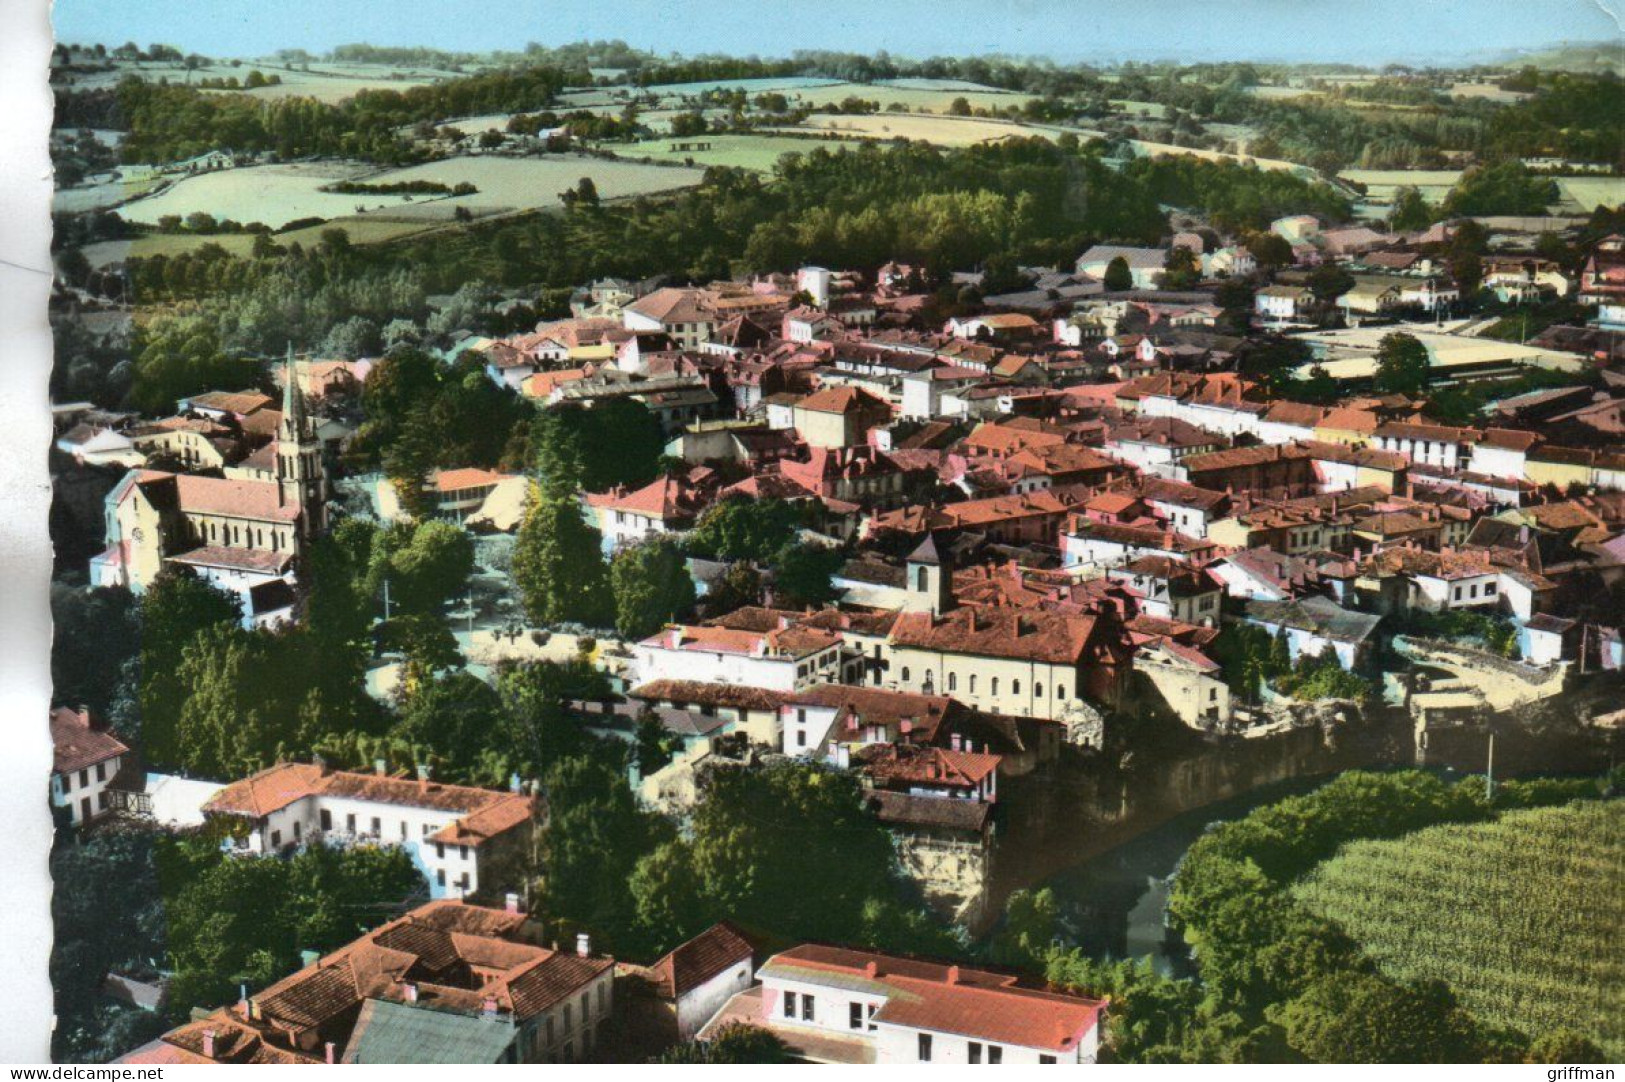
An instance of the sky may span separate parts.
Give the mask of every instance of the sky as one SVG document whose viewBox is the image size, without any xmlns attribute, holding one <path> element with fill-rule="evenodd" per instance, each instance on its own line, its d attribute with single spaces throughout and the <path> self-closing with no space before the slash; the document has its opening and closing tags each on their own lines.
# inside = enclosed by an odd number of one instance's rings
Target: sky
<svg viewBox="0 0 1625 1082">
<path fill-rule="evenodd" d="M 271 0 L 56 0 L 54 15 L 59 40 L 87 43 L 160 42 L 212 56 L 263 56 L 285 47 L 322 53 L 336 45 L 356 42 L 473 52 L 614 37 L 659 53 L 783 56 L 808 47 L 870 53 L 883 50 L 905 57 L 1001 53 L 1075 60 L 1262 60 L 1337 61 L 1363 64 L 1453 62 L 1568 41 L 1613 42 L 1625 49 L 1619 13 L 1625 0 L 814 0 L 804 3 L 773 0 Z"/>
</svg>

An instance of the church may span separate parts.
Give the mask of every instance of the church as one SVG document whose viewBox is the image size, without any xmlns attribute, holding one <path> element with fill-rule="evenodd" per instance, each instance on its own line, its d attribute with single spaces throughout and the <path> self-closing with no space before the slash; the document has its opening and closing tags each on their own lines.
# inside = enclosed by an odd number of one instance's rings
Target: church
<svg viewBox="0 0 1625 1082">
<path fill-rule="evenodd" d="M 107 548 L 89 562 L 92 587 L 123 587 L 139 595 L 168 567 L 182 568 L 237 597 L 247 627 L 273 626 L 292 618 L 297 568 L 311 541 L 326 528 L 327 483 L 320 444 L 303 398 L 290 351 L 275 438 L 259 469 L 235 470 L 227 477 L 137 468 L 130 471 L 105 498 Z"/>
</svg>

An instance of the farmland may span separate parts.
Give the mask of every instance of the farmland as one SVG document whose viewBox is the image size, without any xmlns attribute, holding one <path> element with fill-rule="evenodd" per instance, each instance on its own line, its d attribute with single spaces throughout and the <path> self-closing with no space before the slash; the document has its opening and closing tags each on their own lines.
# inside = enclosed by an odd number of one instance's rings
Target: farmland
<svg viewBox="0 0 1625 1082">
<path fill-rule="evenodd" d="M 158 255 L 170 256 L 193 251 L 207 244 L 217 244 L 230 254 L 245 257 L 251 253 L 256 234 L 246 233 L 215 234 L 173 233 L 153 233 L 127 240 L 104 241 L 86 246 L 83 251 L 91 266 L 101 267 L 133 257 L 142 258 Z M 427 219 L 380 213 L 363 217 L 341 217 L 316 225 L 303 227 L 275 234 L 273 238 L 276 244 L 285 247 L 297 244 L 308 249 L 320 242 L 322 231 L 333 228 L 343 228 L 352 244 L 363 245 L 392 241 L 443 227 L 443 222 Z"/>
<path fill-rule="evenodd" d="M 1614 1059 L 1625 1057 L 1625 965 L 1618 946 L 1625 938 L 1625 894 L 1618 888 L 1625 871 L 1625 805 L 1613 800 L 1507 813 L 1496 822 L 1432 827 L 1396 840 L 1353 842 L 1294 888 L 1297 897 L 1315 911 L 1342 926 L 1390 977 L 1403 980 L 1438 979 L 1450 985 L 1463 1006 L 1481 1019 L 1535 1035 L 1561 1026 L 1585 1032 Z"/>
<path fill-rule="evenodd" d="M 818 148 L 837 150 L 850 143 L 841 140 L 766 134 L 721 134 L 680 139 L 652 139 L 612 148 L 618 156 L 629 159 L 649 158 L 658 161 L 681 163 L 689 161 L 698 166 L 737 167 L 759 172 L 770 172 L 779 158 L 788 153 L 809 153 Z M 672 150 L 674 146 L 691 146 L 708 143 L 710 150 Z"/>
<path fill-rule="evenodd" d="M 559 193 L 584 177 L 591 177 L 602 200 L 668 191 L 700 182 L 702 170 L 578 156 L 551 155 L 542 157 L 520 158 L 463 156 L 423 164 L 368 177 L 369 183 L 390 184 L 422 180 L 454 185 L 468 181 L 480 190 L 473 195 L 435 201 L 436 207 L 464 205 L 477 212 L 557 206 Z"/>
<path fill-rule="evenodd" d="M 1366 185 L 1370 198 L 1384 202 L 1391 201 L 1396 190 L 1405 186 L 1415 186 L 1426 201 L 1440 204 L 1462 175 L 1462 170 L 1370 170 L 1348 169 L 1338 175 L 1343 179 Z"/>
<path fill-rule="evenodd" d="M 477 214 L 557 205 L 559 192 L 590 175 L 604 199 L 670 190 L 699 182 L 700 170 L 572 156 L 554 156 L 524 159 L 464 156 L 364 177 L 368 183 L 383 184 L 425 180 L 447 184 L 472 183 L 480 190 L 468 196 L 412 199 L 402 195 L 348 195 L 321 191 L 322 187 L 335 181 L 363 177 L 360 167 L 342 163 L 260 166 L 219 171 L 186 178 L 157 193 L 120 207 L 120 214 L 132 223 L 155 224 L 162 218 L 205 211 L 219 219 L 264 223 L 274 229 L 301 218 L 338 218 L 358 215 L 446 220 L 459 205 Z"/>
<path fill-rule="evenodd" d="M 1625 178 L 1615 177 L 1561 177 L 1556 180 L 1565 204 L 1572 204 L 1579 212 L 1589 214 L 1601 205 L 1615 206 L 1625 202 Z M 1572 209 L 1565 205 L 1563 209 Z"/>
<path fill-rule="evenodd" d="M 1041 136 L 1054 139 L 1055 130 L 1034 128 L 1006 121 L 903 113 L 889 114 L 843 115 L 814 114 L 807 119 L 804 129 L 835 132 L 844 135 L 883 140 L 905 138 L 947 147 L 961 147 L 1008 138 Z"/>
</svg>

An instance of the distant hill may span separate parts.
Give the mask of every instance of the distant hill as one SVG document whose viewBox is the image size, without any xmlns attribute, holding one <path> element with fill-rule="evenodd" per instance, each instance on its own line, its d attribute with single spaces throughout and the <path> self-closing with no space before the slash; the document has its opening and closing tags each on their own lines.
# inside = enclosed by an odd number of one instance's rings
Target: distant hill
<svg viewBox="0 0 1625 1082">
<path fill-rule="evenodd" d="M 1557 70 L 1593 74 L 1611 71 L 1617 74 L 1625 74 L 1625 47 L 1617 43 L 1565 43 L 1534 51 L 1507 54 L 1501 61 L 1510 66 L 1532 65 L 1543 70 Z"/>
</svg>

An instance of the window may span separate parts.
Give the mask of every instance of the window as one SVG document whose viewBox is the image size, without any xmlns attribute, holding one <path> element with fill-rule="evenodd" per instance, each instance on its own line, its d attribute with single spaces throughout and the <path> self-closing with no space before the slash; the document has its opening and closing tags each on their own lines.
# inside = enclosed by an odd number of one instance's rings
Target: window
<svg viewBox="0 0 1625 1082">
<path fill-rule="evenodd" d="M 932 1058 L 932 1035 L 924 1033 L 920 1033 L 917 1038 L 917 1057 L 919 1062 L 929 1062 Z"/>
<path fill-rule="evenodd" d="M 1055 691 L 1056 698 L 1066 699 L 1066 691 L 1064 685 L 1057 685 Z"/>
<path fill-rule="evenodd" d="M 281 844 L 281 835 L 280 831 L 273 831 L 271 834 L 271 844 L 272 848 L 279 848 Z"/>
<path fill-rule="evenodd" d="M 302 824 L 296 820 L 293 824 L 293 833 L 295 842 L 297 843 L 301 840 L 302 834 Z"/>
<path fill-rule="evenodd" d="M 797 997 L 797 993 L 788 991 L 784 993 L 784 1004 L 783 1013 L 786 1018 L 793 1019 L 796 1017 Z"/>
<path fill-rule="evenodd" d="M 807 744 L 807 734 L 805 730 L 798 730 L 796 736 L 798 747 L 805 747 Z"/>
<path fill-rule="evenodd" d="M 436 876 L 437 885 L 443 888 L 446 884 L 446 874 L 444 869 L 437 869 Z"/>
<path fill-rule="evenodd" d="M 967 1046 L 968 1050 L 968 1062 L 971 1064 L 978 1064 L 982 1063 L 982 1057 L 983 1047 L 980 1042 L 970 1041 Z"/>
<path fill-rule="evenodd" d="M 459 845 L 458 849 L 459 851 L 459 859 L 466 861 L 469 857 L 469 853 L 468 846 L 464 845 Z"/>
<path fill-rule="evenodd" d="M 381 820 L 377 817 L 373 817 L 371 820 L 371 833 L 375 836 L 381 836 Z"/>
<path fill-rule="evenodd" d="M 82 769 L 79 773 L 79 784 L 82 789 L 89 786 L 89 779 L 88 770 Z"/>
<path fill-rule="evenodd" d="M 957 674 L 951 671 L 948 675 L 947 687 L 950 692 L 957 690 Z"/>
<path fill-rule="evenodd" d="M 548 1015 L 545 1021 L 545 1040 L 548 1045 L 552 1044 L 554 1040 L 554 1016 Z"/>
<path fill-rule="evenodd" d="M 72 792 L 72 778 L 71 774 L 65 773 L 61 777 L 61 787 L 64 794 Z"/>
<path fill-rule="evenodd" d="M 803 1021 L 812 1022 L 815 1020 L 815 1007 L 814 996 L 807 994 L 803 994 L 801 998 L 802 1002 L 801 1016 Z"/>
<path fill-rule="evenodd" d="M 1019 695 L 1021 690 L 1020 680 L 1013 679 L 1012 682 L 1011 695 Z"/>
<path fill-rule="evenodd" d="M 990 694 L 996 697 L 999 693 L 999 677 L 993 677 L 990 681 Z"/>
<path fill-rule="evenodd" d="M 422 836 L 427 837 L 434 829 L 433 825 L 425 822 L 421 827 Z"/>
<path fill-rule="evenodd" d="M 1039 1057 L 1039 1064 L 1054 1064 L 1058 1061 L 1055 1056 L 1046 1054 L 1041 1054 Z"/>
<path fill-rule="evenodd" d="M 991 1044 L 987 1046 L 987 1062 L 990 1064 L 1002 1064 L 1002 1046 L 994 1045 Z"/>
<path fill-rule="evenodd" d="M 436 843 L 435 848 L 437 859 L 443 860 L 445 857 L 445 847 L 443 843 Z"/>
<path fill-rule="evenodd" d="M 332 828 L 332 819 L 331 812 L 327 809 L 320 810 L 320 822 L 322 831 L 330 831 Z"/>
<path fill-rule="evenodd" d="M 877 1030 L 877 1027 L 873 1020 L 877 1010 L 877 1005 L 872 1003 L 867 1006 L 866 1014 L 868 1031 L 873 1032 Z"/>
<path fill-rule="evenodd" d="M 865 1021 L 862 1003 L 854 1001 L 849 1003 L 849 1028 L 856 1030 L 861 1030 L 864 1026 Z"/>
<path fill-rule="evenodd" d="M 403 820 L 400 824 L 400 837 L 403 842 L 408 839 L 408 824 Z"/>
<path fill-rule="evenodd" d="M 976 690 L 977 678 L 975 674 L 969 676 L 968 690 L 971 694 L 975 694 Z"/>
<path fill-rule="evenodd" d="M 1494 581 L 1484 584 L 1484 595 L 1487 597 L 1496 595 L 1497 585 Z"/>
<path fill-rule="evenodd" d="M 105 763 L 98 763 L 96 766 L 96 779 L 98 782 L 102 782 L 106 780 L 105 768 Z"/>
<path fill-rule="evenodd" d="M 906 683 L 910 681 L 911 677 L 909 668 L 905 666 L 901 668 L 901 680 Z"/>
<path fill-rule="evenodd" d="M 354 813 L 346 815 L 346 830 L 353 835 L 356 831 L 356 817 Z"/>
<path fill-rule="evenodd" d="M 601 1014 L 607 1011 L 608 1007 L 608 998 L 610 986 L 607 982 L 598 984 L 598 1007 Z"/>
<path fill-rule="evenodd" d="M 563 1007 L 563 1025 L 567 1032 L 572 1028 L 572 1004 L 566 1003 Z"/>
</svg>

